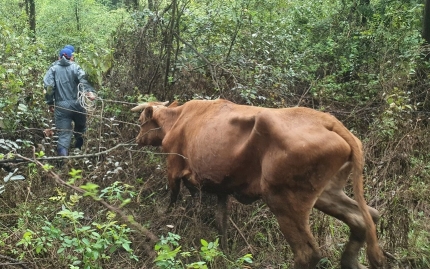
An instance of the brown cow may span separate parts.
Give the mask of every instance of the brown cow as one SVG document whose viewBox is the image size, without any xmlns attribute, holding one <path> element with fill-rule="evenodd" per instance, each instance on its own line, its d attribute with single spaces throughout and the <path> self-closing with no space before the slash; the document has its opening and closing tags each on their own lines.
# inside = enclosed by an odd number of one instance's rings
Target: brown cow
<svg viewBox="0 0 430 269">
<path fill-rule="evenodd" d="M 167 158 L 169 186 L 172 192 L 171 203 L 174 203 L 178 195 L 181 179 L 188 188 L 195 186 L 202 190 L 218 195 L 220 208 L 226 212 L 226 195 L 232 195 L 240 202 L 248 203 L 262 198 L 277 218 L 280 228 L 291 247 L 294 254 L 294 268 L 315 268 L 321 257 L 317 244 L 310 230 L 309 217 L 313 207 L 346 223 L 350 228 L 350 237 L 341 258 L 341 267 L 352 269 L 364 268 L 358 261 L 358 254 L 361 247 L 367 242 L 367 255 L 371 269 L 381 267 L 384 259 L 382 252 L 378 244 L 374 222 L 378 219 L 378 211 L 367 206 L 363 196 L 363 180 L 362 175 L 364 162 L 361 142 L 334 117 L 328 114 L 311 109 L 298 107 L 294 108 L 275 109 L 238 105 L 225 100 L 203 101 L 194 100 L 178 106 L 176 102 L 166 108 L 166 103 L 153 102 L 140 105 L 131 110 L 136 111 L 144 109 L 139 118 L 141 128 L 136 140 L 140 146 L 150 145 L 161 146 L 164 152 L 170 153 Z M 342 190 L 351 171 L 355 201 L 348 197 Z M 226 213 L 222 213 L 224 231 L 226 223 Z"/>
</svg>

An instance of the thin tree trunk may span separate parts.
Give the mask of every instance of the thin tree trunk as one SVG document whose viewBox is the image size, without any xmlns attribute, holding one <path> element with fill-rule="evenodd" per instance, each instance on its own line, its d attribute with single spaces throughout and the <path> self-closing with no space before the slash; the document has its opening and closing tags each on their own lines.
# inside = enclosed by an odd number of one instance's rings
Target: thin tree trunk
<svg viewBox="0 0 430 269">
<path fill-rule="evenodd" d="M 138 0 L 126 0 L 125 2 L 126 8 L 130 11 L 134 11 L 138 10 Z"/>
<path fill-rule="evenodd" d="M 31 33 L 34 40 L 36 39 L 36 18 L 35 1 L 33 0 L 27 0 L 25 1 L 26 9 L 26 13 L 28 17 L 28 20 Z"/>
<path fill-rule="evenodd" d="M 370 0 L 360 0 L 360 4 L 363 9 L 363 10 L 367 10 L 368 9 L 370 4 Z M 366 13 L 361 15 L 363 16 L 361 18 L 361 22 L 364 26 L 367 22 L 367 17 L 365 17 L 369 14 L 366 14 L 368 12 L 364 12 Z"/>
<path fill-rule="evenodd" d="M 80 19 L 79 15 L 78 2 L 76 2 L 75 7 L 75 15 L 77 31 L 80 32 L 81 29 L 80 24 Z"/>
<path fill-rule="evenodd" d="M 423 25 L 423 31 L 422 36 L 430 45 L 430 0 L 426 0 L 424 12 Z"/>
<path fill-rule="evenodd" d="M 166 42 L 165 46 L 167 47 L 166 54 L 165 79 L 164 77 L 164 92 L 163 96 L 165 97 L 167 93 L 167 89 L 169 85 L 169 76 L 170 72 L 171 58 L 173 46 L 173 38 L 176 20 L 177 5 L 177 1 L 173 0 L 172 3 L 172 13 L 168 30 L 165 37 Z"/>
</svg>

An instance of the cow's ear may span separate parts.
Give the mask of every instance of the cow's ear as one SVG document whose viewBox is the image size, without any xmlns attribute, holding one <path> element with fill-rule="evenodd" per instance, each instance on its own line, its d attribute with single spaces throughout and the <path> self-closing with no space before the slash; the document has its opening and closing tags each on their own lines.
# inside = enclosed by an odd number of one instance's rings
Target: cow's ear
<svg viewBox="0 0 430 269">
<path fill-rule="evenodd" d="M 152 106 L 148 106 L 150 107 L 145 108 L 144 112 L 145 118 L 146 119 L 151 119 L 153 115 L 153 108 Z"/>
<path fill-rule="evenodd" d="M 179 104 L 176 100 L 167 107 L 171 108 L 179 106 Z"/>
</svg>

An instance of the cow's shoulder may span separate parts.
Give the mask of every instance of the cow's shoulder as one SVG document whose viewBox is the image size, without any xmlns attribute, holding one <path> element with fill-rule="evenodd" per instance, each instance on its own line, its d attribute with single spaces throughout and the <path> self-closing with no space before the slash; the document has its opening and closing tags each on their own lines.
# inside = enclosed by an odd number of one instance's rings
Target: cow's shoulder
<svg viewBox="0 0 430 269">
<path fill-rule="evenodd" d="M 223 99 L 216 99 L 214 100 L 193 100 L 189 101 L 184 104 L 183 105 L 184 109 L 184 113 L 186 113 L 199 112 L 203 110 L 206 111 L 216 110 L 223 106 L 238 106 L 238 105 L 230 101 Z"/>
</svg>

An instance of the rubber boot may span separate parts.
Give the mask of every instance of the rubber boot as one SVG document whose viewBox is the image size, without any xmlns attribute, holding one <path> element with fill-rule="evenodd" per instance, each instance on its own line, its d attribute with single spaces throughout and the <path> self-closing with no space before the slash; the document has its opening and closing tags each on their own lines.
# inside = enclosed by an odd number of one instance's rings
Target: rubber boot
<svg viewBox="0 0 430 269">
<path fill-rule="evenodd" d="M 57 151 L 58 156 L 68 156 L 68 152 L 67 149 L 63 148 L 58 148 Z M 59 168 L 63 167 L 64 163 L 64 160 L 58 160 L 57 163 L 57 167 Z"/>
<path fill-rule="evenodd" d="M 58 156 L 68 156 L 68 152 L 67 149 L 63 148 L 58 148 L 57 151 Z"/>
<path fill-rule="evenodd" d="M 83 145 L 84 141 L 82 137 L 77 137 L 75 143 L 75 148 L 79 149 L 80 151 Z"/>
</svg>

